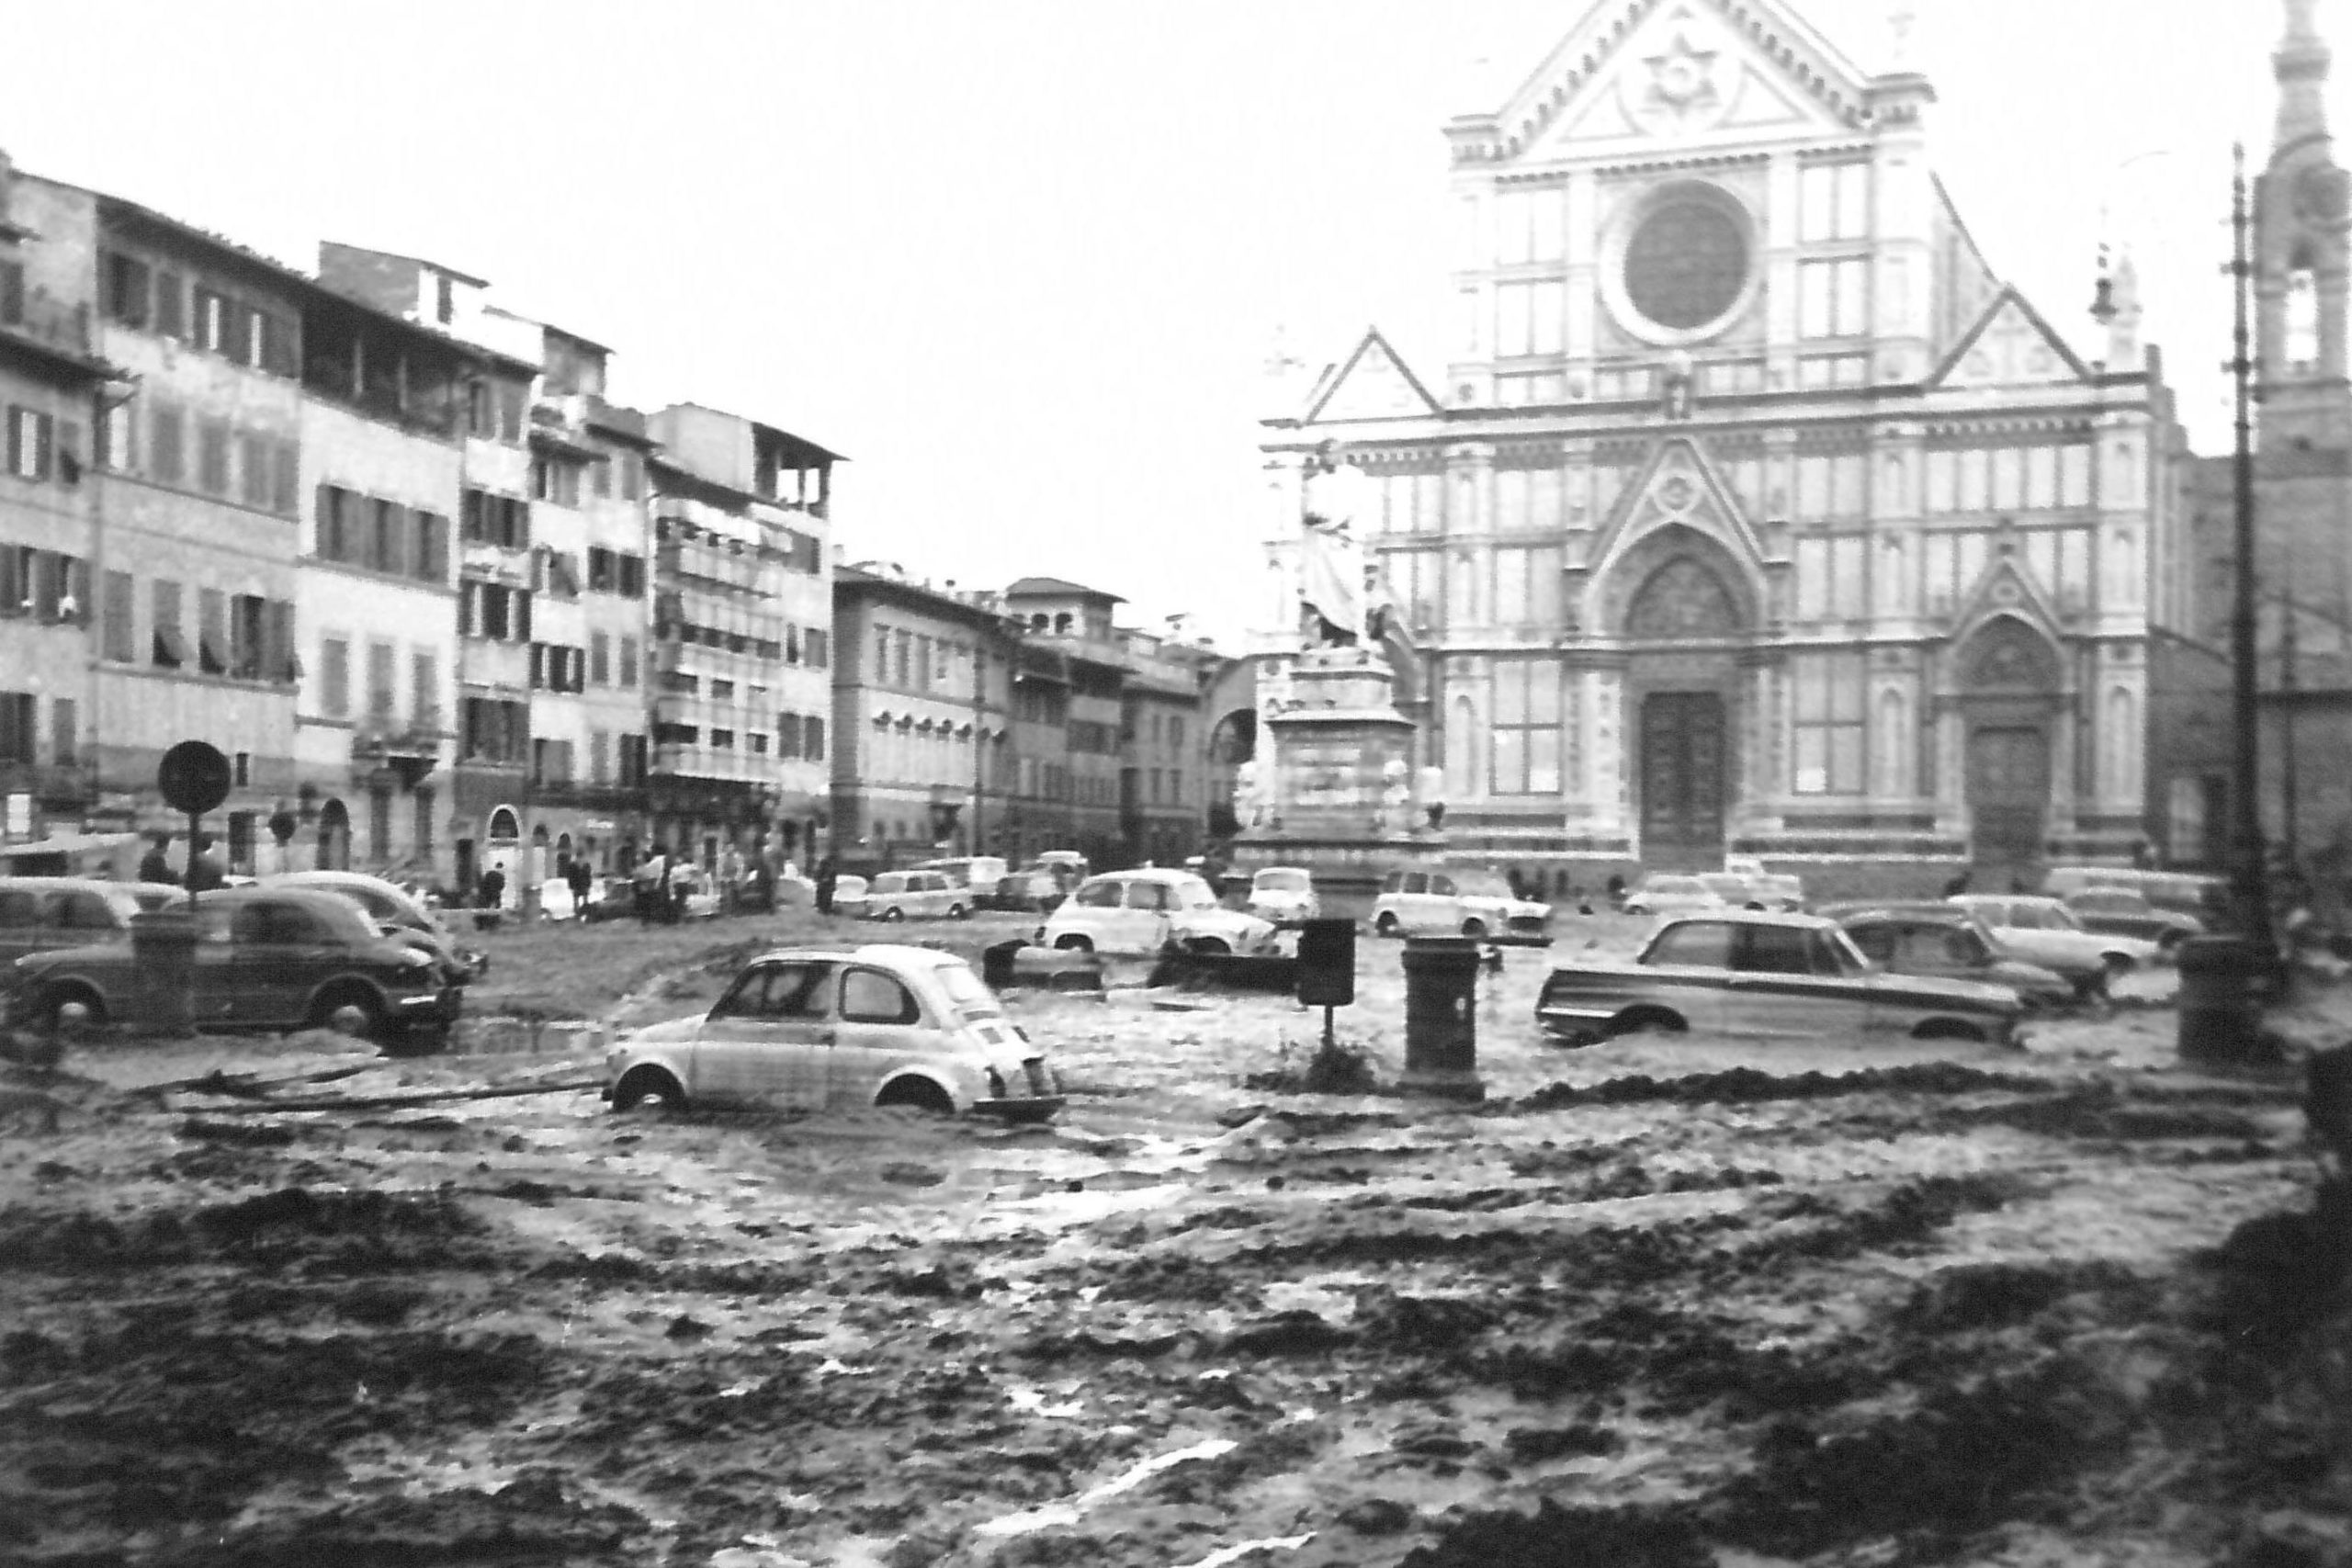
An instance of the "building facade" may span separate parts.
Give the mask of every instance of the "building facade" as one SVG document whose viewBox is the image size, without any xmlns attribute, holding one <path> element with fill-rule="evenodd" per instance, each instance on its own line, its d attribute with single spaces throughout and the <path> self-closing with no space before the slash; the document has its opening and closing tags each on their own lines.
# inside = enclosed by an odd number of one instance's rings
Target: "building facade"
<svg viewBox="0 0 2352 1568">
<path fill-rule="evenodd" d="M 650 465 L 654 518 L 650 761 L 647 785 L 655 840 L 676 852 L 714 865 L 726 849 L 809 861 L 820 851 L 831 805 L 832 606 L 830 498 L 836 455 L 780 429 L 697 405 L 681 403 L 650 416 L 648 428 L 662 452 Z"/>
<path fill-rule="evenodd" d="M 1178 866 L 1201 851 L 1206 829 L 1209 784 L 1203 711 L 1204 692 L 1224 660 L 1192 643 L 1123 627 L 1116 635 L 1125 657 L 1125 673 L 1122 687 L 1120 809 L 1124 855 L 1128 862 Z"/>
<path fill-rule="evenodd" d="M 58 231 L 63 217 L 34 189 L 18 194 L 8 160 L 0 155 L 0 821 L 13 836 L 33 836 L 55 822 L 77 826 L 94 799 L 87 627 L 92 621 L 96 482 L 89 472 L 92 433 L 106 406 L 112 373 L 97 355 L 88 275 Z"/>
<path fill-rule="evenodd" d="M 2042 859 L 2126 856 L 2145 832 L 2149 638 L 2168 613 L 2160 592 L 2180 533 L 2171 400 L 2132 319 L 2110 321 L 2098 360 L 2086 361 L 1983 257 L 1932 171 L 1933 87 L 1908 68 L 1867 73 L 1781 0 L 1608 0 L 1592 7 L 1502 100 L 1449 124 L 1460 250 L 1453 344 L 1439 375 L 1418 376 L 1375 332 L 1270 423 L 1266 467 L 1272 567 L 1257 693 L 1266 709 L 1283 701 L 1283 657 L 1296 648 L 1301 465 L 1326 440 L 1364 468 L 1374 504 L 1355 523 L 1422 651 L 1412 677 L 1425 765 L 1441 768 L 1453 847 L 1566 883 L 1614 864 L 1714 865 L 1730 851 L 1795 863 L 1905 860 L 2020 869 Z"/>
<path fill-rule="evenodd" d="M 948 854 L 1009 853 L 1003 847 L 1013 773 L 1008 718 L 1015 642 L 1006 618 L 978 599 L 913 582 L 899 568 L 865 562 L 835 572 L 831 838 L 836 858 L 852 866 L 888 866 Z"/>
<path fill-rule="evenodd" d="M 1128 857 L 1122 807 L 1126 658 L 1113 619 L 1121 597 L 1054 577 L 1020 578 L 1001 592 L 1001 606 L 1023 638 L 1014 664 L 1014 777 L 1006 826 L 1006 855 L 1021 861 L 1051 849 L 1078 850 L 1097 866 L 1117 865 Z"/>
</svg>

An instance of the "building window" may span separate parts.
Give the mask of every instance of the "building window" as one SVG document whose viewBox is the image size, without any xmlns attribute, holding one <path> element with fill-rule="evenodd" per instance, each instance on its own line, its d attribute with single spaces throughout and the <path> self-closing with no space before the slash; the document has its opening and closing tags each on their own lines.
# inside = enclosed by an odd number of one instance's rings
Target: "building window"
<svg viewBox="0 0 2352 1568">
<path fill-rule="evenodd" d="M 590 684 L 604 686 L 611 683 L 610 637 L 604 631 L 592 631 L 588 651 L 588 681 Z"/>
<path fill-rule="evenodd" d="M 151 275 L 147 264 L 136 258 L 111 253 L 105 257 L 105 311 L 111 319 L 135 328 L 144 328 L 149 324 L 151 302 Z"/>
<path fill-rule="evenodd" d="M 102 612 L 105 655 L 109 660 L 130 663 L 136 657 L 134 613 L 135 587 L 132 574 L 126 572 L 109 571 L 105 574 L 105 595 Z"/>
<path fill-rule="evenodd" d="M 153 629 L 152 636 L 152 662 L 162 668 L 182 668 L 188 662 L 188 650 L 183 635 L 181 618 L 181 586 L 175 581 L 158 580 L 152 584 Z"/>
<path fill-rule="evenodd" d="M 53 764 L 62 767 L 74 765 L 78 760 L 78 708 L 75 700 L 60 697 L 52 702 L 52 737 L 51 758 Z"/>
<path fill-rule="evenodd" d="M 230 430 L 225 421 L 199 418 L 198 422 L 198 485 L 208 492 L 225 496 L 229 492 L 231 482 L 231 462 Z"/>
<path fill-rule="evenodd" d="M 1564 349 L 1563 321 L 1564 287 L 1557 279 L 1539 282 L 1501 284 L 1496 287 L 1497 314 L 1496 356 L 1499 357 L 1559 355 Z"/>
<path fill-rule="evenodd" d="M 1498 662 L 1495 671 L 1492 790 L 1497 795 L 1557 795 L 1560 792 L 1561 687 L 1559 665 L 1547 660 Z"/>
<path fill-rule="evenodd" d="M 1852 795 L 1861 793 L 1865 784 L 1865 657 L 1864 653 L 1797 654 L 1792 660 L 1794 689 L 1792 788 L 1800 795 Z"/>
<path fill-rule="evenodd" d="M 51 415 L 12 405 L 7 411 L 6 439 L 6 471 L 21 479 L 39 480 L 49 478 L 53 460 L 54 423 Z"/>
<path fill-rule="evenodd" d="M 32 694 L 0 692 L 0 761 L 31 764 L 36 761 L 37 734 L 36 698 Z"/>
<path fill-rule="evenodd" d="M 1802 171 L 1800 198 L 1801 240 L 1804 243 L 1860 239 L 1868 236 L 1870 217 L 1871 164 L 1861 162 L 1809 164 Z"/>
<path fill-rule="evenodd" d="M 1868 259 L 1862 256 L 1804 261 L 1799 265 L 1799 332 L 1804 338 L 1857 337 L 1867 333 Z"/>
<path fill-rule="evenodd" d="M 618 638 L 618 685 L 625 688 L 634 688 L 639 684 L 639 642 L 636 637 L 625 635 Z"/>
<path fill-rule="evenodd" d="M 150 476 L 159 482 L 175 485 L 182 483 L 185 478 L 184 434 L 185 423 L 182 412 L 175 407 L 158 402 L 151 411 Z"/>
<path fill-rule="evenodd" d="M 1622 275 L 1627 300 L 1650 322 L 1674 333 L 1698 330 L 1724 317 L 1740 299 L 1749 274 L 1749 240 L 1742 223 L 1718 197 L 1687 186 L 1664 199 L 1644 219 L 1627 244 Z"/>
<path fill-rule="evenodd" d="M 237 438 L 241 483 L 240 498 L 245 505 L 255 510 L 268 510 L 271 502 L 276 470 L 275 455 L 266 438 L 254 434 L 243 434 Z"/>
<path fill-rule="evenodd" d="M 811 668 L 826 668 L 828 658 L 828 638 L 825 631 L 810 628 L 804 631 L 802 639 L 804 659 Z"/>
</svg>

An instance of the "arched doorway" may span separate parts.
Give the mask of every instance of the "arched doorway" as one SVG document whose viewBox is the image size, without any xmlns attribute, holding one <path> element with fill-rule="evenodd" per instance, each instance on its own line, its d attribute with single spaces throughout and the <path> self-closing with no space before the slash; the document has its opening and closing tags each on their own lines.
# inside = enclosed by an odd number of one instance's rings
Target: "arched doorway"
<svg viewBox="0 0 2352 1568">
<path fill-rule="evenodd" d="M 501 872 L 503 882 L 500 901 L 502 905 L 513 905 L 520 897 L 521 831 L 518 815 L 511 807 L 500 806 L 491 813 L 481 859 L 484 872 L 494 867 Z"/>
<path fill-rule="evenodd" d="M 1965 720 L 1963 788 L 1971 822 L 1973 860 L 1981 872 L 2015 874 L 2041 860 L 2052 796 L 2054 722 L 2062 696 L 2058 657 L 2046 638 L 2015 617 L 2001 616 L 1990 622 L 1965 644 L 1958 662 Z"/>
<path fill-rule="evenodd" d="M 1621 581 L 1634 584 L 1618 621 L 1629 648 L 1626 679 L 1631 779 L 1643 861 L 1653 869 L 1711 869 L 1722 863 L 1736 803 L 1736 726 L 1742 695 L 1738 656 L 1755 622 L 1735 566 L 1717 544 L 1688 528 L 1667 528 L 1645 540 L 1625 561 Z"/>
<path fill-rule="evenodd" d="M 349 865 L 351 828 L 347 807 L 339 798 L 329 798 L 321 808 L 318 823 L 316 860 L 318 870 L 347 870 Z"/>
</svg>

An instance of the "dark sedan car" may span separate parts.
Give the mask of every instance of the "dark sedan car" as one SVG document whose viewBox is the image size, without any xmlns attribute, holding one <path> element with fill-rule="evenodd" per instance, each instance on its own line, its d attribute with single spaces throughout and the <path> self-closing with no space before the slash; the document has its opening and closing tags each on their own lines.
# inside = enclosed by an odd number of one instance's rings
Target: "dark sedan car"
<svg viewBox="0 0 2352 1568">
<path fill-rule="evenodd" d="M 197 1028 L 205 1031 L 273 1031 L 322 1026 L 343 1028 L 389 1045 L 427 1050 L 439 1045 L 458 1014 L 461 995 L 431 954 L 380 932 L 359 907 L 342 896 L 319 890 L 244 888 L 204 893 L 198 901 L 189 1012 Z M 5 976 L 5 1017 L 11 1023 L 53 1023 L 76 1005 L 92 1023 L 155 1024 L 168 1019 L 171 999 L 159 994 L 134 945 L 135 941 L 55 950 L 19 959 Z M 141 919 L 185 919 L 169 910 Z"/>
</svg>

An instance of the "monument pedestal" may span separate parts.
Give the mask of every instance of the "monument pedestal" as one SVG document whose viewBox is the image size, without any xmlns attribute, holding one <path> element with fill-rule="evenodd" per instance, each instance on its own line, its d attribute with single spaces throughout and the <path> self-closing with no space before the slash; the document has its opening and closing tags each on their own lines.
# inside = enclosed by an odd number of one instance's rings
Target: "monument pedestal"
<svg viewBox="0 0 2352 1568">
<path fill-rule="evenodd" d="M 1394 705 L 1394 674 L 1379 656 L 1361 648 L 1316 648 L 1301 653 L 1290 673 L 1290 700 L 1261 725 L 1258 779 L 1260 794 L 1241 813 L 1246 825 L 1233 844 L 1233 869 L 1246 873 L 1272 865 L 1299 865 L 1313 873 L 1326 914 L 1367 915 L 1383 877 L 1401 864 L 1436 864 L 1446 847 L 1444 835 L 1427 825 L 1427 809 L 1413 796 L 1418 727 Z"/>
</svg>

